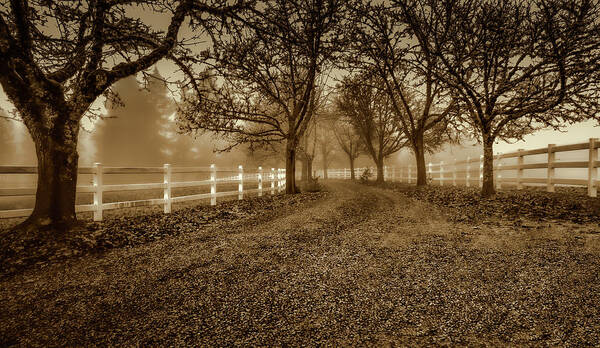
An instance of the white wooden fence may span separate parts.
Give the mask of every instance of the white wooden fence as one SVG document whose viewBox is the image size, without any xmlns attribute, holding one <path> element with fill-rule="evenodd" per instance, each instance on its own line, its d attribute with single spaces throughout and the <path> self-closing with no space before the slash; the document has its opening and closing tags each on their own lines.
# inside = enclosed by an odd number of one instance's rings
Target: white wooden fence
<svg viewBox="0 0 600 348">
<path fill-rule="evenodd" d="M 217 168 L 214 164 L 209 167 L 172 167 L 169 163 L 161 167 L 106 167 L 97 162 L 93 167 L 79 167 L 78 174 L 92 174 L 94 184 L 85 186 L 77 186 L 77 193 L 93 193 L 93 204 L 76 205 L 76 212 L 93 212 L 93 221 L 102 221 L 104 210 L 154 205 L 164 205 L 164 213 L 170 213 L 172 203 L 176 203 L 210 198 L 211 205 L 215 205 L 218 197 L 233 196 L 237 195 L 239 200 L 243 199 L 245 194 L 256 193 L 261 197 L 265 191 L 273 194 L 283 191 L 285 187 L 285 169 L 275 168 L 265 171 L 259 166 L 257 172 L 244 172 L 241 164 L 237 169 Z M 142 190 L 148 190 L 151 189 L 163 189 L 163 198 L 156 198 L 130 201 L 103 203 L 103 192 Z M 103 185 L 105 175 L 111 174 L 163 174 L 163 183 L 148 183 Z M 173 173 L 210 173 L 210 180 L 176 182 L 172 180 Z M 0 174 L 37 174 L 37 166 L 0 166 Z M 0 197 L 7 196 L 31 196 L 36 194 L 36 188 L 28 187 L 26 188 L 0 188 Z M 172 196 L 172 188 L 203 187 L 210 186 L 210 193 L 205 193 L 181 196 Z M 15 209 L 11 210 L 0 210 L 0 218 L 26 217 L 31 213 L 33 209 Z M 217 192 L 217 184 L 238 184 L 238 191 Z M 246 189 L 244 184 L 249 182 L 258 184 L 256 189 Z M 229 175 L 219 177 L 218 173 L 228 173 Z"/>
<path fill-rule="evenodd" d="M 352 171 L 350 168 L 342 168 L 338 169 L 327 169 L 328 179 L 350 179 Z M 396 174 L 397 169 L 395 167 L 385 166 L 384 169 L 384 179 L 387 180 L 399 181 L 400 177 L 399 172 Z M 372 177 L 376 177 L 377 171 L 375 167 L 358 167 L 354 169 L 355 178 L 359 179 L 360 177 L 366 169 L 370 170 Z M 324 178 L 324 173 L 322 169 L 316 171 L 316 175 L 320 177 L 320 178 Z"/>
<path fill-rule="evenodd" d="M 594 137 L 587 142 L 557 146 L 551 143 L 547 147 L 501 154 L 494 156 L 494 181 L 497 188 L 501 189 L 503 184 L 511 184 L 516 185 L 517 189 L 522 189 L 526 185 L 546 185 L 547 192 L 554 192 L 556 185 L 583 186 L 587 187 L 588 196 L 597 198 L 597 193 L 600 182 L 598 175 L 598 170 L 600 163 L 598 156 L 600 141 Z M 483 172 L 483 154 L 478 158 L 470 158 L 460 161 L 433 163 L 428 163 L 428 179 L 440 185 L 452 185 L 463 184 L 468 187 L 474 185 L 482 186 Z M 410 165 L 403 167 L 386 167 L 384 173 L 386 180 L 410 183 L 416 183 L 416 166 Z M 588 150 L 588 161 L 556 161 L 556 153 L 576 151 Z M 587 178 L 557 178 L 554 170 L 560 168 L 572 168 L 587 169 Z M 350 168 L 328 170 L 328 178 L 350 179 Z M 546 169 L 546 177 L 528 177 L 524 176 L 525 170 Z M 526 156 L 534 156 L 536 155 L 546 155 L 544 162 L 525 163 Z M 506 165 L 502 161 L 513 158 L 517 159 L 516 164 Z M 355 168 L 355 177 L 359 178 L 365 168 Z M 516 171 L 516 177 L 502 177 L 508 171 Z M 323 171 L 318 173 L 323 178 Z M 372 173 L 376 173 L 371 166 Z"/>
</svg>

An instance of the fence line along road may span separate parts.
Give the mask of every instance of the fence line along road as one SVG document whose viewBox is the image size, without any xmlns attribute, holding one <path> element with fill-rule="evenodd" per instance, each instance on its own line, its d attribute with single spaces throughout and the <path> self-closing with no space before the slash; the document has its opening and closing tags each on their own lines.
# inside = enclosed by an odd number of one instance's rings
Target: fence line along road
<svg viewBox="0 0 600 348">
<path fill-rule="evenodd" d="M 161 167 L 107 167 L 97 162 L 93 167 L 79 167 L 78 174 L 93 174 L 93 185 L 77 186 L 77 193 L 93 193 L 93 204 L 76 205 L 76 212 L 93 212 L 93 221 L 102 221 L 104 210 L 154 205 L 164 205 L 164 213 L 170 213 L 172 203 L 183 202 L 210 198 L 211 205 L 215 205 L 218 197 L 233 196 L 237 195 L 239 200 L 243 199 L 245 194 L 256 193 L 261 197 L 265 191 L 273 194 L 282 192 L 285 188 L 285 169 L 273 168 L 269 171 L 265 171 L 259 166 L 257 172 L 244 172 L 241 164 L 237 169 L 217 168 L 214 164 L 209 167 L 172 167 L 169 163 Z M 103 203 L 103 192 L 142 190 L 149 189 L 163 189 L 163 198 L 156 198 L 119 202 Z M 164 179 L 162 183 L 117 184 L 111 185 L 104 184 L 104 176 L 112 174 L 162 174 Z M 173 182 L 172 177 L 173 173 L 210 173 L 210 180 Z M 37 174 L 37 166 L 0 166 L 0 174 Z M 0 196 L 31 196 L 36 194 L 36 188 L 32 187 L 25 188 L 0 188 Z M 172 188 L 195 187 L 203 187 L 210 186 L 210 193 L 176 196 L 172 195 Z M 0 210 L 0 218 L 25 217 L 31 215 L 32 209 L 16 209 L 12 210 Z M 238 191 L 217 192 L 217 184 L 238 184 Z M 257 183 L 258 187 L 254 189 L 245 189 L 244 184 L 249 182 Z M 228 176 L 219 177 L 218 173 L 228 173 Z M 263 182 L 271 185 L 265 188 Z"/>
<path fill-rule="evenodd" d="M 556 185 L 585 186 L 589 197 L 597 197 L 597 193 L 600 182 L 598 175 L 600 164 L 598 153 L 600 142 L 597 138 L 591 138 L 588 142 L 558 146 L 549 143 L 547 147 L 528 150 L 519 150 L 515 152 L 494 155 L 494 181 L 497 189 L 501 189 L 503 184 L 510 183 L 516 185 L 517 189 L 521 189 L 527 184 L 545 184 L 548 192 L 554 192 Z M 483 171 L 483 154 L 478 158 L 470 158 L 460 161 L 433 163 L 428 163 L 428 179 L 441 185 L 450 184 L 454 186 L 460 183 L 468 187 L 474 184 L 482 185 Z M 416 183 L 416 166 L 412 165 L 398 168 L 392 167 L 385 167 L 384 176 L 386 180 L 410 183 Z M 572 168 L 587 169 L 587 179 L 563 178 L 555 178 L 555 172 L 556 168 Z M 569 151 L 588 150 L 588 161 L 556 161 L 556 154 Z M 328 178 L 350 179 L 351 169 L 346 168 L 328 170 Z M 546 177 L 542 178 L 524 177 L 524 170 L 546 169 Z M 525 156 L 546 155 L 546 162 L 525 163 Z M 514 165 L 503 165 L 502 160 L 516 158 L 518 162 Z M 516 171 L 516 177 L 502 177 L 502 173 L 508 171 Z M 355 168 L 355 177 L 358 178 L 366 168 Z M 317 174 L 324 178 L 322 169 Z M 368 168 L 374 173 L 374 167 Z"/>
</svg>

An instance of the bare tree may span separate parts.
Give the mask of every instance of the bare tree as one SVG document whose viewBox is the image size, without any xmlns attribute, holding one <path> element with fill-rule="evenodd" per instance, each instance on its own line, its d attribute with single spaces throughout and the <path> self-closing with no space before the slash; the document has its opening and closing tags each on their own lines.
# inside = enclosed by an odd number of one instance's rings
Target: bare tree
<svg viewBox="0 0 600 348">
<path fill-rule="evenodd" d="M 301 180 L 307 180 L 309 181 L 313 179 L 313 164 L 316 157 L 319 141 L 322 131 L 321 126 L 321 122 L 325 115 L 325 108 L 328 98 L 328 94 L 324 93 L 323 84 L 323 79 L 320 80 L 311 98 L 309 112 L 311 117 L 307 128 L 301 139 L 299 146 L 299 152 L 302 163 L 302 167 Z M 327 76 L 321 76 L 325 78 Z"/>
<path fill-rule="evenodd" d="M 407 145 L 401 125 L 397 120 L 388 93 L 376 87 L 384 83 L 379 79 L 363 73 L 350 78 L 345 78 L 339 89 L 339 96 L 336 102 L 338 108 L 353 126 L 357 134 L 359 134 L 366 152 L 371 156 L 377 168 L 377 182 L 384 182 L 384 159 Z"/>
<path fill-rule="evenodd" d="M 243 152 L 250 161 L 258 166 L 265 166 L 264 169 L 281 167 L 285 165 L 285 157 L 284 159 L 285 147 L 283 143 L 267 143 L 265 144 L 246 144 Z"/>
<path fill-rule="evenodd" d="M 306 131 L 303 135 L 300 143 L 298 151 L 302 162 L 301 180 L 305 181 L 309 181 L 313 179 L 313 163 L 316 156 L 317 151 L 318 137 L 320 130 L 316 121 L 316 117 L 313 117 Z"/>
<path fill-rule="evenodd" d="M 344 2 L 340 0 L 294 0 L 290 1 L 263 1 L 254 10 L 243 15 L 244 25 L 236 26 L 225 34 L 214 38 L 217 55 L 214 69 L 221 81 L 214 92 L 215 98 L 194 103 L 181 114 L 189 130 L 202 129 L 214 131 L 228 136 L 233 146 L 243 143 L 259 143 L 286 142 L 286 173 L 295 173 L 298 146 L 312 118 L 310 108 L 318 78 L 344 46 L 338 38 L 339 31 L 343 30 Z M 295 175 L 286 175 L 286 193 L 296 193 Z"/>
<path fill-rule="evenodd" d="M 338 144 L 341 149 L 348 157 L 351 173 L 351 179 L 355 181 L 354 165 L 361 152 L 361 141 L 360 137 L 356 132 L 352 124 L 344 117 L 339 117 L 342 113 L 338 113 L 338 117 L 335 122 L 333 127 L 333 131 Z"/>
<path fill-rule="evenodd" d="M 399 0 L 405 19 L 430 53 L 436 57 L 435 75 L 459 96 L 468 124 L 475 135 L 484 145 L 484 163 L 482 196 L 494 195 L 493 170 L 493 143 L 498 140 L 519 139 L 537 129 L 548 126 L 558 128 L 566 122 L 573 122 L 594 116 L 598 108 L 598 49 L 600 44 L 597 18 L 600 10 L 596 1 L 580 0 L 555 1 L 551 0 L 528 1 L 498 0 L 467 1 Z"/>
<path fill-rule="evenodd" d="M 449 125 L 455 106 L 444 83 L 435 77 L 433 69 L 438 63 L 437 58 L 427 50 L 427 40 L 431 33 L 426 30 L 417 31 L 404 20 L 404 14 L 400 6 L 383 3 L 372 4 L 357 0 L 354 13 L 353 48 L 350 60 L 354 67 L 377 75 L 383 83 L 380 87 L 388 94 L 392 108 L 415 156 L 417 172 L 417 185 L 426 185 L 425 151 L 437 148 L 446 140 L 450 139 Z"/>
<path fill-rule="evenodd" d="M 40 229 L 65 230 L 76 224 L 75 201 L 78 161 L 77 142 L 81 118 L 90 112 L 90 107 L 99 96 L 110 92 L 110 87 L 118 80 L 146 70 L 162 59 L 169 59 L 179 66 L 185 76 L 182 85 L 193 84 L 202 77 L 194 72 L 194 66 L 203 62 L 202 57 L 191 51 L 190 44 L 195 44 L 203 34 L 202 28 L 218 26 L 211 21 L 231 16 L 241 5 L 227 6 L 224 0 L 215 0 L 208 3 L 188 0 L 184 1 L 113 0 L 73 1 L 12 0 L 0 3 L 0 84 L 28 129 L 35 143 L 38 162 L 38 180 L 35 206 L 31 215 L 19 228 L 25 230 L 36 231 Z M 164 16 L 169 19 L 168 28 L 162 30 L 129 15 L 135 9 Z M 185 22 L 194 34 L 188 35 L 179 34 Z"/>
<path fill-rule="evenodd" d="M 328 174 L 327 172 L 331 158 L 331 156 L 335 154 L 335 149 L 334 120 L 326 119 L 320 122 L 320 131 L 317 138 L 319 152 L 321 159 L 322 167 L 323 171 L 324 179 L 328 179 Z"/>
</svg>

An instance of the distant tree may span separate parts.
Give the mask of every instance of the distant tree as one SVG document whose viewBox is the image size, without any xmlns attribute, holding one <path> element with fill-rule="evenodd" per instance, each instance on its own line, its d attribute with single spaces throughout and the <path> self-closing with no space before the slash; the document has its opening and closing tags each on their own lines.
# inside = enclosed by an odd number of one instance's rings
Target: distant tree
<svg viewBox="0 0 600 348">
<path fill-rule="evenodd" d="M 27 128 L 17 115 L 12 115 L 0 110 L 0 164 L 19 165 L 34 165 L 36 162 L 36 150 Z M 88 131 L 79 133 L 78 150 L 82 156 L 81 160 L 89 164 L 92 160 L 95 152 L 95 147 L 92 138 L 92 134 Z M 13 176 L 9 181 L 17 180 L 21 186 L 33 186 L 36 182 L 36 178 L 29 176 L 21 176 L 19 177 Z"/>
<path fill-rule="evenodd" d="M 324 179 L 328 179 L 327 170 L 332 157 L 335 153 L 335 143 L 336 143 L 334 131 L 335 122 L 338 114 L 336 113 L 335 106 L 330 103 L 329 100 L 330 95 L 327 95 L 327 98 L 324 98 L 322 107 L 317 119 L 317 126 L 319 130 L 316 135 L 316 147 L 321 161 L 321 165 L 323 172 Z"/>
<path fill-rule="evenodd" d="M 377 168 L 377 182 L 384 182 L 384 159 L 403 148 L 407 143 L 401 125 L 397 120 L 389 95 L 378 87 L 382 83 L 380 79 L 366 74 L 361 74 L 345 79 L 340 86 L 337 101 L 337 107 L 360 136 L 366 152 L 370 155 Z"/>
<path fill-rule="evenodd" d="M 270 170 L 270 168 L 281 168 L 285 166 L 285 144 L 274 142 L 275 143 L 255 144 L 245 144 L 243 148 L 243 152 L 250 161 L 257 166 L 262 166 L 266 170 Z"/>
<path fill-rule="evenodd" d="M 487 197 L 495 193 L 493 178 L 493 145 L 495 141 L 518 139 L 542 126 L 558 128 L 568 122 L 575 122 L 586 118 L 597 117 L 599 95 L 598 82 L 600 38 L 597 19 L 600 9 L 597 1 L 579 0 L 550 0 L 518 1 L 514 0 L 472 1 L 397 0 L 411 29 L 421 44 L 435 59 L 434 76 L 452 89 L 461 102 L 466 121 L 475 136 L 483 143 L 484 159 L 482 195 Z"/>
<path fill-rule="evenodd" d="M 187 108 L 181 110 L 180 117 L 186 121 L 189 130 L 204 129 L 227 135 L 233 146 L 244 143 L 262 143 L 285 142 L 286 173 L 295 173 L 296 159 L 299 144 L 312 118 L 310 111 L 311 99 L 316 90 L 317 79 L 328 67 L 344 47 L 344 43 L 339 38 L 339 32 L 345 29 L 344 22 L 345 0 L 292 0 L 288 1 L 260 1 L 254 10 L 241 14 L 244 25 L 232 26 L 230 30 L 215 38 L 216 63 L 213 68 L 221 82 L 211 91 L 215 97 L 198 101 L 189 100 Z M 286 193 L 296 193 L 295 175 L 286 175 Z"/>
<path fill-rule="evenodd" d="M 175 123 L 167 119 L 175 110 L 173 101 L 168 94 L 168 89 L 156 68 L 152 73 L 144 77 L 144 84 L 140 85 L 134 76 L 122 79 L 113 85 L 112 90 L 124 104 L 107 102 L 106 108 L 108 112 L 106 116 L 96 122 L 94 133 L 97 151 L 97 157 L 96 161 L 112 165 L 132 166 L 137 165 L 147 166 L 152 165 L 161 165 L 169 162 L 175 151 L 172 147 L 176 139 L 172 129 Z M 135 133 L 134 139 L 131 134 Z"/>
<path fill-rule="evenodd" d="M 337 141 L 337 143 L 343 152 L 347 155 L 349 162 L 351 173 L 351 179 L 355 181 L 354 165 L 361 152 L 361 140 L 352 124 L 344 117 L 338 117 L 342 114 L 337 113 L 338 116 L 333 126 L 333 132 Z"/>
<path fill-rule="evenodd" d="M 321 130 L 317 140 L 317 144 L 322 165 L 324 179 L 328 179 L 328 170 L 332 155 L 336 154 L 335 153 L 335 136 L 333 132 L 333 123 L 325 123 Z"/>
<path fill-rule="evenodd" d="M 13 116 L 5 113 L 0 108 L 0 165 L 32 165 L 35 160 L 35 150 L 32 142 L 27 134 L 27 130 L 22 122 L 13 118 Z M 35 183 L 30 175 L 0 175 L 0 184 L 5 187 L 25 187 L 30 186 Z"/>
<path fill-rule="evenodd" d="M 309 124 L 299 144 L 299 152 L 302 163 L 302 167 L 301 180 L 313 180 L 313 167 L 314 161 L 319 151 L 319 146 L 322 135 L 325 131 L 323 128 L 323 123 L 327 115 L 326 110 L 326 106 L 328 99 L 328 95 L 324 91 L 322 82 L 316 89 L 311 98 L 309 112 L 311 116 Z"/>
<path fill-rule="evenodd" d="M 7 113 L 0 109 L 0 149 L 3 149 L 0 152 L 0 163 L 6 164 L 14 162 L 14 151 L 16 150 L 14 138 L 14 123 L 18 121 L 12 119 Z"/>
<path fill-rule="evenodd" d="M 301 139 L 299 146 L 299 153 L 302 165 L 301 178 L 303 181 L 307 180 L 309 181 L 313 179 L 313 163 L 317 153 L 318 141 L 318 135 L 321 131 L 318 126 L 317 119 L 313 117 Z"/>
<path fill-rule="evenodd" d="M 393 3 L 366 3 L 361 0 L 356 0 L 353 15 L 355 25 L 352 38 L 354 43 L 350 60 L 354 67 L 377 75 L 382 81 L 381 88 L 388 94 L 392 109 L 401 125 L 404 133 L 415 156 L 417 172 L 417 185 L 426 185 L 425 152 L 439 147 L 451 133 L 448 128 L 455 105 L 450 97 L 449 91 L 441 80 L 435 78 L 434 67 L 439 63 L 437 57 L 428 51 L 426 41 L 431 34 L 427 29 L 418 31 L 405 22 L 401 8 Z"/>
<path fill-rule="evenodd" d="M 38 162 L 38 179 L 35 208 L 29 218 L 16 229 L 38 233 L 39 229 L 66 230 L 76 224 L 75 201 L 78 161 L 77 143 L 81 120 L 99 96 L 108 94 L 112 85 L 119 80 L 146 70 L 162 59 L 171 59 L 185 76 L 182 85 L 193 85 L 204 77 L 196 73 L 196 66 L 204 61 L 203 57 L 192 50 L 190 43 L 204 39 L 205 28 L 215 28 L 222 19 L 232 16 L 242 5 L 227 6 L 225 0 L 216 0 L 207 2 L 191 1 L 136 0 L 124 1 L 111 0 L 73 1 L 14 0 L 0 2 L 0 84 L 28 129 L 36 146 Z M 168 19 L 169 23 L 164 30 L 146 23 L 138 16 L 130 16 L 134 11 L 142 11 Z M 180 31 L 183 26 L 190 27 L 186 32 Z"/>
</svg>

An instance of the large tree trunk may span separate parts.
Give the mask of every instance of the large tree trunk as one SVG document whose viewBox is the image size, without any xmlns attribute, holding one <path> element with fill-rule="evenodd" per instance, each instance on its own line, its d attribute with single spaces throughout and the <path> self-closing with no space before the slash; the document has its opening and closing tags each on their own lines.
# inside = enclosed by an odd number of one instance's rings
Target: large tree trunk
<svg viewBox="0 0 600 348">
<path fill-rule="evenodd" d="M 483 148 L 484 152 L 483 165 L 483 173 L 482 188 L 481 195 L 486 198 L 494 195 L 495 193 L 494 178 L 493 159 L 493 148 L 494 138 L 488 135 L 484 135 Z"/>
<path fill-rule="evenodd" d="M 351 180 L 355 180 L 355 174 L 354 165 L 355 159 L 350 155 L 349 154 L 350 164 L 351 176 Z"/>
<path fill-rule="evenodd" d="M 286 146 L 286 194 L 294 194 L 298 192 L 296 185 L 295 175 L 296 167 L 296 145 L 294 139 L 288 139 Z"/>
<path fill-rule="evenodd" d="M 424 145 L 423 134 L 419 134 L 421 135 L 417 135 L 417 139 L 414 146 L 413 150 L 415 155 L 417 170 L 417 186 L 423 186 L 427 185 L 427 172 L 425 160 L 425 152 Z"/>
<path fill-rule="evenodd" d="M 384 181 L 384 161 L 383 156 L 379 156 L 379 157 L 376 162 L 377 170 L 377 175 L 376 182 L 379 183 L 383 183 Z"/>
<path fill-rule="evenodd" d="M 31 132 L 35 144 L 38 163 L 38 172 L 36 200 L 32 215 L 16 228 L 31 232 L 39 230 L 53 230 L 66 231 L 73 227 L 77 222 L 75 211 L 75 206 L 78 164 L 77 139 L 78 127 L 74 126 L 63 132 L 53 132 L 56 134 L 43 134 L 39 132 Z"/>
</svg>

